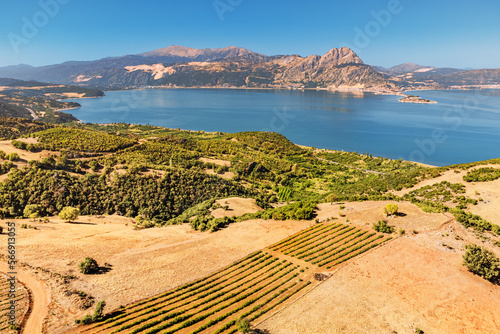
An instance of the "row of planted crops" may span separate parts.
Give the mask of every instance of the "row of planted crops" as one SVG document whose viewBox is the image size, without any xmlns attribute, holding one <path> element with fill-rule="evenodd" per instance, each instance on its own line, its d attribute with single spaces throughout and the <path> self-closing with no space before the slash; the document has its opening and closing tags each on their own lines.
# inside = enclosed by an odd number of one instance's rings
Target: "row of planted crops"
<svg viewBox="0 0 500 334">
<path fill-rule="evenodd" d="M 330 224 L 317 224 L 270 247 L 271 250 L 305 261 L 323 268 L 330 269 L 385 242 L 392 238 L 385 238 L 383 234 L 372 232 L 345 224 L 337 223 Z"/>
</svg>

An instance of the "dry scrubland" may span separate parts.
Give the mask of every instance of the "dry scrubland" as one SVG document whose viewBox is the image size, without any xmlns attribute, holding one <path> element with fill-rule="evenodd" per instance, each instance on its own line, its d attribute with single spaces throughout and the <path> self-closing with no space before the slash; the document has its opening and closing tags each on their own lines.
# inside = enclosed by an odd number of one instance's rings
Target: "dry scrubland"
<svg viewBox="0 0 500 334">
<path fill-rule="evenodd" d="M 49 271 L 32 268 L 33 272 L 50 282 L 53 298 L 49 320 L 47 325 L 51 333 L 62 333 L 73 327 L 73 319 L 88 313 L 93 309 L 82 310 L 85 299 L 77 298 L 75 291 L 82 291 L 94 297 L 94 301 L 107 300 L 107 312 L 128 304 L 127 309 L 137 310 L 133 303 L 144 298 L 152 298 L 181 285 L 211 275 L 223 275 L 217 272 L 255 251 L 262 250 L 261 256 L 267 257 L 265 264 L 273 259 L 262 272 L 271 273 L 279 268 L 274 265 L 289 266 L 280 273 L 288 273 L 275 282 L 275 286 L 260 282 L 270 289 L 255 292 L 269 292 L 252 305 L 229 316 L 206 331 L 215 330 L 280 292 L 272 301 L 278 302 L 287 295 L 291 295 L 282 305 L 295 301 L 292 305 L 297 305 L 297 298 L 319 284 L 313 277 L 314 273 L 334 274 L 326 283 L 335 285 L 337 273 L 350 266 L 352 260 L 340 263 L 336 262 L 389 238 L 371 230 L 371 224 L 383 218 L 382 208 L 387 202 L 359 202 L 343 204 L 320 204 L 317 217 L 321 222 L 333 217 L 337 219 L 317 225 L 312 221 L 274 221 L 252 220 L 234 224 L 216 233 L 199 233 L 186 225 L 133 231 L 131 219 L 117 216 L 81 217 L 74 223 L 66 223 L 52 217 L 49 223 L 35 223 L 28 220 L 18 220 L 18 225 L 25 223 L 37 228 L 19 229 L 19 258 L 22 263 Z M 406 216 L 387 219 L 390 225 L 419 232 L 418 237 L 439 227 L 450 218 L 442 214 L 426 214 L 410 203 L 399 203 L 400 209 Z M 251 199 L 229 198 L 218 201 L 229 206 L 225 214 L 251 212 L 257 209 Z M 78 272 L 78 264 L 86 255 L 96 259 L 106 272 L 95 275 L 83 275 Z M 326 241 L 333 244 L 322 250 L 331 262 L 321 267 L 296 253 L 303 251 L 307 254 L 324 246 Z M 394 240 L 384 246 L 364 253 L 363 258 L 386 249 L 392 249 Z M 53 274 L 72 275 L 77 279 L 63 280 Z M 270 316 L 279 307 L 255 320 L 254 324 Z M 300 314 L 293 314 L 297 322 L 308 323 Z M 186 328 L 194 330 L 206 323 L 202 321 Z M 308 282 L 312 284 L 302 287 L 297 294 L 292 292 Z M 291 290 L 283 290 L 286 284 L 295 285 Z M 247 278 L 262 279 L 262 275 L 256 274 Z M 312 293 L 324 288 L 325 283 L 314 289 Z M 266 308 L 262 308 L 249 315 L 257 315 Z M 241 284 L 234 276 L 234 285 Z M 277 273 L 269 281 L 281 275 Z M 287 239 L 295 234 L 295 239 Z M 413 266 L 410 260 L 407 265 Z"/>
<path fill-rule="evenodd" d="M 414 186 L 413 188 L 405 189 L 394 193 L 397 195 L 403 195 L 413 190 L 418 189 L 428 185 L 432 185 L 443 181 L 447 181 L 451 183 L 460 183 L 466 186 L 466 191 L 465 196 L 476 199 L 482 199 L 476 206 L 469 206 L 468 211 L 500 226 L 500 179 L 487 182 L 464 182 L 463 178 L 467 173 L 469 171 L 487 167 L 498 168 L 500 167 L 497 165 L 482 165 L 463 171 L 461 170 L 456 172 L 453 169 L 445 172 L 439 177 L 432 179 L 423 181 Z"/>
</svg>

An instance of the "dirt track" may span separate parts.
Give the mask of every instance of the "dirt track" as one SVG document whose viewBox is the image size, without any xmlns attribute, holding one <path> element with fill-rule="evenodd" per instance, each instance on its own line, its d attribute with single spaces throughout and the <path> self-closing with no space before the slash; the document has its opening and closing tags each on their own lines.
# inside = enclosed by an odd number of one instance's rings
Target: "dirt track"
<svg viewBox="0 0 500 334">
<path fill-rule="evenodd" d="M 16 268 L 17 276 L 18 280 L 31 290 L 33 301 L 31 312 L 25 325 L 21 333 L 30 334 L 35 334 L 42 333 L 43 322 L 48 312 L 48 308 L 51 299 L 50 292 L 46 289 L 45 284 L 35 278 L 19 268 Z M 0 262 L 0 271 L 6 272 L 10 271 L 8 266 L 5 262 Z"/>
</svg>

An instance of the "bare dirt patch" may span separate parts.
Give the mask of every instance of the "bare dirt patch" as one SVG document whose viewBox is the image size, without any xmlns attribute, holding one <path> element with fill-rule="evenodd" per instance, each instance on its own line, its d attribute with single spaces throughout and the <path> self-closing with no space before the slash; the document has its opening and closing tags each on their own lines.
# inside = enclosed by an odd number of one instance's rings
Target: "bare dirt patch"
<svg viewBox="0 0 500 334">
<path fill-rule="evenodd" d="M 456 222 L 451 222 L 436 230 L 400 238 L 357 258 L 338 269 L 332 277 L 302 298 L 272 317 L 262 322 L 258 327 L 267 329 L 272 333 L 414 333 L 414 329 L 419 328 L 426 333 L 500 333 L 500 287 L 468 272 L 462 265 L 463 244 L 473 241 L 480 244 Z M 464 240 L 456 239 L 457 235 Z"/>
<path fill-rule="evenodd" d="M 17 153 L 21 159 L 25 160 L 26 161 L 35 160 L 40 161 L 44 158 L 50 155 L 53 155 L 58 156 L 60 152 L 53 152 L 45 150 L 44 150 L 40 152 L 31 152 L 13 147 L 11 144 L 12 140 L 6 140 L 4 141 L 0 141 L 0 150 L 5 152 L 7 154 L 13 153 Z"/>
<path fill-rule="evenodd" d="M 217 173 L 212 169 L 205 169 L 205 173 L 209 174 L 210 175 L 217 175 L 222 178 L 227 179 L 233 179 L 235 175 L 231 172 L 223 172 L 222 174 L 218 173 Z"/>
<path fill-rule="evenodd" d="M 255 199 L 247 198 L 232 197 L 218 200 L 215 202 L 223 207 L 228 206 L 227 211 L 223 208 L 219 208 L 211 212 L 212 216 L 216 218 L 220 218 L 225 216 L 232 217 L 236 216 L 240 216 L 247 213 L 252 213 L 263 210 L 259 206 L 255 204 Z"/>
<path fill-rule="evenodd" d="M 229 167 L 231 166 L 231 162 L 229 161 L 218 159 L 210 158 L 206 158 L 202 157 L 198 159 L 205 163 L 212 163 L 216 165 Z"/>
<path fill-rule="evenodd" d="M 389 225 L 395 227 L 396 231 L 402 229 L 408 232 L 413 231 L 423 231 L 436 229 L 451 218 L 442 214 L 424 213 L 420 208 L 408 202 L 378 201 L 367 201 L 365 202 L 349 202 L 342 204 L 336 204 L 332 205 L 327 203 L 317 205 L 319 209 L 317 218 L 321 221 L 331 217 L 339 218 L 339 221 L 349 220 L 353 224 L 365 227 L 369 227 L 381 220 L 386 220 Z M 395 203 L 399 208 L 400 215 L 387 217 L 382 210 L 388 203 Z M 340 210 L 341 205 L 345 208 Z"/>
<path fill-rule="evenodd" d="M 38 137 L 36 138 L 29 137 L 27 138 L 19 138 L 15 140 L 19 141 L 24 142 L 28 144 L 37 144 L 38 142 Z"/>
</svg>

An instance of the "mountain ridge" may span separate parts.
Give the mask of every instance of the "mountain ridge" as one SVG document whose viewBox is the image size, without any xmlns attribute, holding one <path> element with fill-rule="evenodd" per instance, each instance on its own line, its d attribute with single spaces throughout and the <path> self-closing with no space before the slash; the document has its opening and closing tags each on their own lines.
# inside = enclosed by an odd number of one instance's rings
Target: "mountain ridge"
<svg viewBox="0 0 500 334">
<path fill-rule="evenodd" d="M 18 68 L 18 73 L 13 69 L 0 68 L 0 76 L 7 76 L 24 80 L 31 80 L 109 89 L 131 88 L 145 86 L 168 86 L 191 87 L 205 86 L 216 87 L 304 88 L 353 89 L 381 89 L 385 91 L 394 89 L 393 85 L 382 75 L 364 63 L 354 51 L 346 47 L 334 48 L 322 55 L 312 55 L 305 57 L 297 55 L 285 55 L 269 56 L 236 46 L 221 48 L 197 49 L 176 45 L 139 54 L 116 57 L 109 57 L 94 61 L 86 62 L 71 61 L 65 63 L 33 68 L 23 67 Z"/>
<path fill-rule="evenodd" d="M 240 47 L 232 46 L 221 48 L 212 48 L 198 49 L 176 45 L 172 45 L 143 53 L 113 57 L 108 57 L 92 61 L 68 61 L 63 63 L 37 67 L 22 64 L 0 68 L 0 76 L 18 79 L 89 87 L 101 89 L 122 89 L 148 87 L 197 87 L 276 88 L 319 89 L 367 91 L 395 94 L 407 90 L 430 89 L 444 89 L 457 86 L 500 85 L 500 77 L 494 69 L 474 70 L 467 71 L 451 68 L 439 68 L 411 63 L 405 63 L 388 68 L 366 65 L 355 52 L 347 47 L 333 48 L 322 55 L 279 55 L 269 56 Z"/>
</svg>

